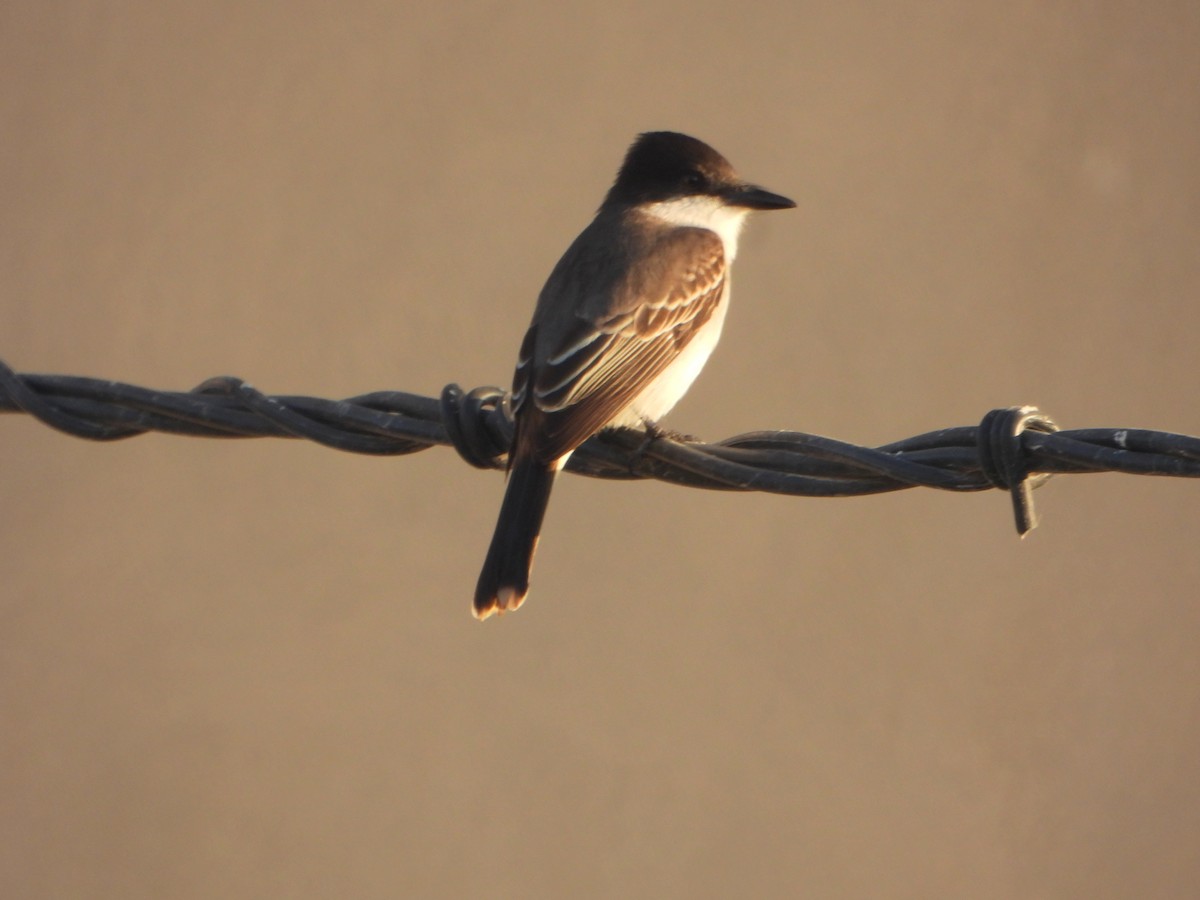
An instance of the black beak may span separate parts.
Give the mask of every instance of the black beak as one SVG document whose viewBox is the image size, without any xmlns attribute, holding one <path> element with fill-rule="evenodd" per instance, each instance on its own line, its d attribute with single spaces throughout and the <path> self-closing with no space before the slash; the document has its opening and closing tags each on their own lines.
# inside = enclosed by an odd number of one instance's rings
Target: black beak
<svg viewBox="0 0 1200 900">
<path fill-rule="evenodd" d="M 725 200 L 731 205 L 761 211 L 787 209 L 796 207 L 796 203 L 788 198 L 768 191 L 756 185 L 750 184 L 742 184 L 734 187 L 725 192 Z"/>
</svg>

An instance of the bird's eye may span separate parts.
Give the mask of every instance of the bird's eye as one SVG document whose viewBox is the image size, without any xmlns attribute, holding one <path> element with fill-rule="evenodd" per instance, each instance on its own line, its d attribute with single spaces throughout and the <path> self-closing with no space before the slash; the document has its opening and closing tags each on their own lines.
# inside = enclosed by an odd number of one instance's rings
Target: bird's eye
<svg viewBox="0 0 1200 900">
<path fill-rule="evenodd" d="M 684 179 L 685 184 L 690 188 L 698 189 L 706 186 L 706 179 L 704 175 L 697 170 L 691 170 L 685 174 Z"/>
</svg>

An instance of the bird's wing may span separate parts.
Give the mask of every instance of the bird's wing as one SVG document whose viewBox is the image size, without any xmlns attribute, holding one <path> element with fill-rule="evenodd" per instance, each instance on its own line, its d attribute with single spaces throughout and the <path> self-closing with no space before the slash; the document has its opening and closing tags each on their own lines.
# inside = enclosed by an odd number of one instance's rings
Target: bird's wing
<svg viewBox="0 0 1200 900">
<path fill-rule="evenodd" d="M 640 259 L 633 259 L 603 297 L 589 296 L 580 304 L 583 311 L 547 348 L 539 339 L 536 321 L 524 340 L 514 382 L 514 409 L 518 414 L 518 433 L 535 442 L 537 455 L 551 461 L 574 449 L 628 407 L 651 382 L 666 369 L 717 309 L 727 278 L 723 244 L 718 235 L 705 229 L 670 229 L 648 247 Z M 522 418 L 532 427 L 534 417 L 541 421 L 532 428 L 523 427 Z"/>
</svg>

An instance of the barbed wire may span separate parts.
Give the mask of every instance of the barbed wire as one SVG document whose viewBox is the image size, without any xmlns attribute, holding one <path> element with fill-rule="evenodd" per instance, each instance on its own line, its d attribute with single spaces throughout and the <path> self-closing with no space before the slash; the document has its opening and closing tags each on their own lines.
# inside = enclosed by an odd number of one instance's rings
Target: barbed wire
<svg viewBox="0 0 1200 900">
<path fill-rule="evenodd" d="M 978 425 L 944 428 L 873 448 L 794 431 L 754 431 L 709 444 L 675 435 L 620 429 L 605 431 L 585 443 L 570 459 L 567 469 L 586 476 L 620 479 L 654 479 L 694 488 L 767 492 L 810 497 L 848 497 L 922 487 L 953 491 L 1007 490 L 1012 496 L 1016 528 L 1022 536 L 1037 525 L 1030 491 L 1055 474 L 1102 472 L 1200 478 L 1200 438 L 1143 429 L 1097 428 L 1063 431 L 1032 406 L 990 410 Z M 189 392 L 159 391 L 119 382 L 77 376 L 17 374 L 0 360 L 0 413 L 26 413 L 60 432 L 89 440 L 112 441 L 154 432 L 209 438 L 276 437 L 306 439 L 338 450 L 371 455 L 404 455 L 439 445 L 453 445 L 463 459 L 479 468 L 503 468 L 513 430 L 505 391 L 491 386 L 465 391 L 452 383 L 436 399 L 397 391 L 379 391 L 339 400 L 299 396 L 267 396 L 237 377 L 210 378 Z"/>
</svg>

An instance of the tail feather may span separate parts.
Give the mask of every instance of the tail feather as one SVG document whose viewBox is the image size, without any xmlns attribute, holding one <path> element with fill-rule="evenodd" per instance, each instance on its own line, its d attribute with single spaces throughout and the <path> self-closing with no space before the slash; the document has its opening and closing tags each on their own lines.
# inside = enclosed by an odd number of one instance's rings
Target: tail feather
<svg viewBox="0 0 1200 900">
<path fill-rule="evenodd" d="M 530 573 L 543 519 L 558 467 L 528 459 L 517 459 L 511 471 L 496 527 L 477 585 L 473 608 L 475 616 L 482 620 L 493 614 L 518 609 L 529 590 Z"/>
</svg>

